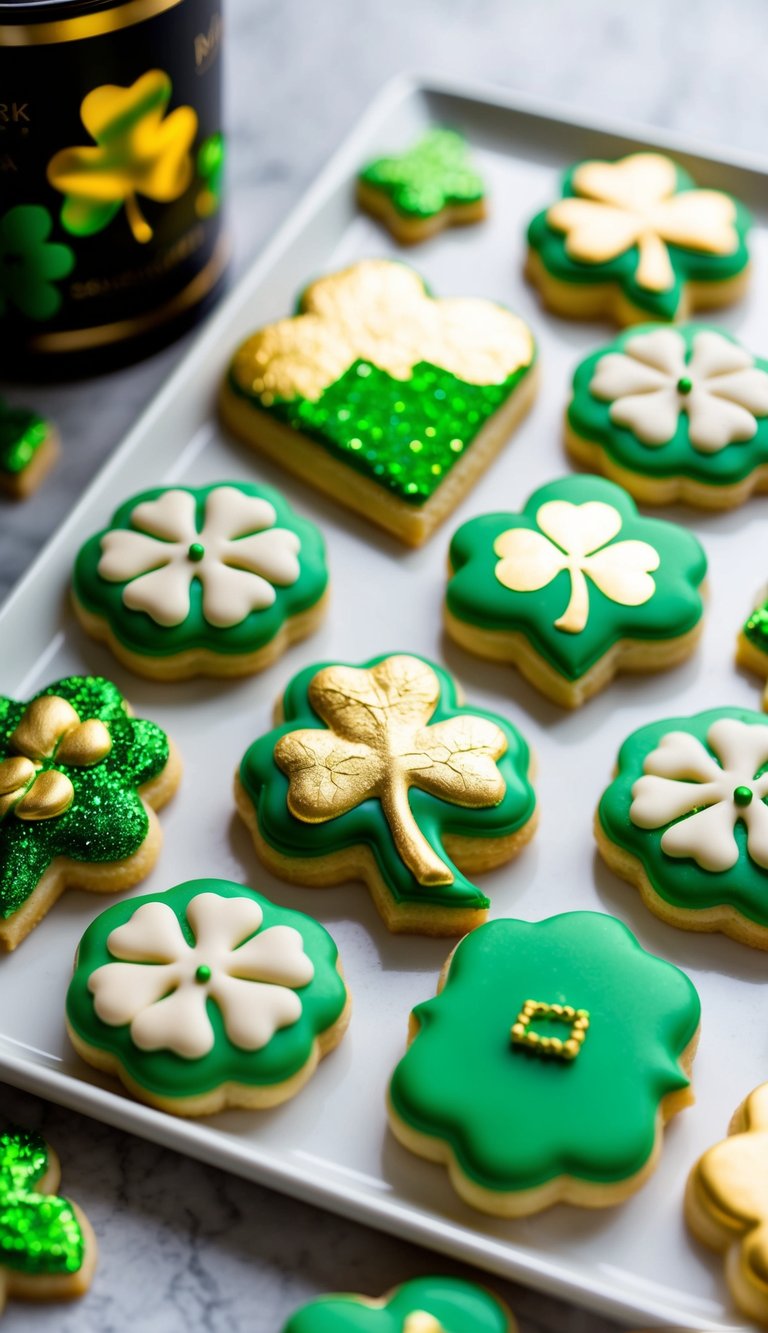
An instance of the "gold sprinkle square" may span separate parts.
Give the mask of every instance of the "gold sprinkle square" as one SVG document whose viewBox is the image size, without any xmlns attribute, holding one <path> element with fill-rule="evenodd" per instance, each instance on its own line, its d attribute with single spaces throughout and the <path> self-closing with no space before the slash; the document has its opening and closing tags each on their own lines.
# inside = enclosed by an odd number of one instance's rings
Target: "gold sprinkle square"
<svg viewBox="0 0 768 1333">
<path fill-rule="evenodd" d="M 511 1029 L 511 1039 L 513 1046 L 521 1047 L 547 1058 L 555 1058 L 568 1062 L 575 1060 L 580 1052 L 589 1028 L 590 1016 L 588 1011 L 565 1004 L 550 1003 L 529 999 L 524 1003 Z M 571 1030 L 566 1038 L 543 1036 L 532 1030 L 530 1026 L 533 1020 L 567 1024 Z"/>
</svg>

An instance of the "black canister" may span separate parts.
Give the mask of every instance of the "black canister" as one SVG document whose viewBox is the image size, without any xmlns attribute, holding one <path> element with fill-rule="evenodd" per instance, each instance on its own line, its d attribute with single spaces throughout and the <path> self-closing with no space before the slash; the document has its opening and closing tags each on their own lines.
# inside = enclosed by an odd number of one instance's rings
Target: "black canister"
<svg viewBox="0 0 768 1333">
<path fill-rule="evenodd" d="M 139 356 L 175 336 L 209 306 L 221 285 L 228 255 L 221 210 L 225 146 L 221 128 L 221 0 L 0 0 L 0 371 L 56 365 L 94 367 Z"/>
</svg>

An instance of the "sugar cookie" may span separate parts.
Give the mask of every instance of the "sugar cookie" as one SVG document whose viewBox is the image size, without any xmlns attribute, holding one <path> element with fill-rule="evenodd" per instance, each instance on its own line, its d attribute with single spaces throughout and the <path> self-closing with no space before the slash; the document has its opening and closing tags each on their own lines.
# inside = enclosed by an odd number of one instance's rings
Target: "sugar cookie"
<svg viewBox="0 0 768 1333">
<path fill-rule="evenodd" d="M 357 196 L 361 207 L 382 221 L 401 244 L 412 244 L 427 238 L 449 226 L 466 224 L 482 220 L 486 212 L 484 183 L 472 166 L 466 140 L 455 131 L 437 128 L 428 132 L 411 148 L 400 155 L 381 157 L 368 164 L 358 175 Z"/>
<path fill-rule="evenodd" d="M 59 452 L 58 434 L 53 425 L 31 409 L 20 407 L 12 407 L 0 400 L 0 489 L 14 498 L 25 498 L 36 490 L 55 461 Z"/>
<path fill-rule="evenodd" d="M 405 1283 L 378 1300 L 350 1294 L 327 1295 L 314 1300 L 295 1313 L 283 1328 L 283 1333 L 517 1333 L 518 1325 L 508 1308 L 501 1300 L 480 1286 L 459 1279 L 447 1277 L 421 1277 Z"/>
</svg>

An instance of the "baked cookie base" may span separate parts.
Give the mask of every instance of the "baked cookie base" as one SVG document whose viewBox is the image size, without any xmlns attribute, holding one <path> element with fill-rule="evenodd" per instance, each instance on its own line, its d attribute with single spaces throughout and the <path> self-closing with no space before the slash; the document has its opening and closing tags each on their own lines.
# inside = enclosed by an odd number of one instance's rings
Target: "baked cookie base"
<svg viewBox="0 0 768 1333">
<path fill-rule="evenodd" d="M 556 703 L 567 708 L 577 708 L 605 687 L 620 673 L 652 673 L 675 667 L 687 659 L 695 649 L 703 629 L 703 620 L 687 633 L 669 639 L 652 641 L 625 639 L 615 644 L 583 675 L 572 681 L 561 674 L 537 652 L 523 632 L 487 630 L 459 619 L 445 606 L 444 623 L 448 635 L 463 648 L 480 657 L 514 666 L 538 690 Z"/>
<path fill-rule="evenodd" d="M 97 1261 L 98 1250 L 95 1236 L 89 1221 L 76 1204 L 68 1200 L 77 1218 L 84 1240 L 84 1255 L 82 1265 L 76 1273 L 52 1275 L 32 1275 L 0 1266 L 0 1316 L 8 1299 L 42 1302 L 68 1300 L 82 1296 L 90 1286 Z M 44 1177 L 35 1187 L 35 1192 L 44 1195 L 58 1193 L 61 1176 L 59 1160 L 54 1151 L 46 1144 L 49 1165 Z"/>
<path fill-rule="evenodd" d="M 44 441 L 35 452 L 27 467 L 18 473 L 7 473 L 0 470 L 0 491 L 16 499 L 25 499 L 36 490 L 57 459 L 60 452 L 60 443 L 58 433 L 53 427 L 49 427 Z"/>
<path fill-rule="evenodd" d="M 428 903 L 397 903 L 380 872 L 373 852 L 365 845 L 355 846 L 336 853 L 313 857 L 289 857 L 275 850 L 262 835 L 253 804 L 236 772 L 234 790 L 237 810 L 250 831 L 258 857 L 267 868 L 280 879 L 309 888 L 335 887 L 349 881 L 364 881 L 385 924 L 392 933 L 410 933 L 438 937 L 453 937 L 467 933 L 487 920 L 488 908 L 447 908 Z M 538 822 L 538 804 L 530 817 L 515 833 L 505 837 L 481 839 L 447 836 L 444 840 L 445 851 L 460 871 L 468 877 L 493 869 L 513 858 L 533 836 Z"/>
<path fill-rule="evenodd" d="M 414 1129 L 395 1110 L 388 1091 L 387 1109 L 390 1128 L 398 1141 L 416 1155 L 446 1167 L 453 1187 L 463 1200 L 478 1211 L 503 1218 L 514 1218 L 532 1215 L 559 1203 L 567 1203 L 593 1209 L 613 1206 L 624 1201 L 639 1189 L 656 1169 L 661 1151 L 664 1125 L 676 1114 L 695 1101 L 690 1086 L 663 1097 L 658 1110 L 653 1147 L 649 1158 L 640 1170 L 622 1180 L 608 1184 L 592 1182 L 569 1176 L 556 1177 L 538 1187 L 516 1191 L 498 1191 L 479 1185 L 463 1171 L 450 1144 L 439 1138 Z M 689 1078 L 700 1034 L 699 1027 L 678 1062 Z M 441 972 L 437 989 L 438 996 L 446 984 L 453 956 L 452 952 Z M 418 1020 L 411 1014 L 409 1020 L 408 1045 L 416 1038 L 419 1030 Z"/>
<path fill-rule="evenodd" d="M 68 887 L 106 894 L 121 892 L 146 877 L 155 865 L 162 843 L 162 832 L 155 811 L 161 809 L 175 793 L 181 777 L 181 761 L 171 741 L 168 761 L 161 773 L 138 789 L 148 817 L 148 830 L 143 842 L 131 856 L 115 862 L 89 863 L 58 856 L 50 865 L 25 903 L 7 919 L 0 919 L 0 953 L 13 951 L 42 919 Z"/>
<path fill-rule="evenodd" d="M 631 301 L 616 282 L 572 283 L 551 275 L 536 251 L 529 248 L 525 268 L 525 276 L 538 290 L 546 308 L 561 316 L 573 319 L 611 319 L 622 327 L 652 321 L 654 317 L 650 312 Z M 722 308 L 743 298 L 749 282 L 749 266 L 730 279 L 707 282 L 691 281 L 684 283 L 674 321 L 688 320 L 696 310 Z"/>
<path fill-rule="evenodd" d="M 738 637 L 736 655 L 736 660 L 738 665 L 752 672 L 762 679 L 768 681 L 768 655 L 762 652 L 741 632 Z M 768 712 L 768 685 L 766 685 L 762 700 L 762 708 Z"/>
<path fill-rule="evenodd" d="M 362 209 L 384 223 L 389 231 L 401 245 L 412 245 L 427 239 L 452 226 L 471 224 L 483 220 L 487 215 L 486 201 L 482 198 L 472 203 L 447 206 L 430 217 L 423 218 L 409 217 L 398 211 L 384 192 L 361 181 L 357 182 L 357 201 Z"/>
<path fill-rule="evenodd" d="M 421 507 L 407 504 L 339 459 L 305 435 L 274 419 L 234 391 L 225 378 L 219 397 L 219 411 L 225 426 L 247 444 L 260 451 L 298 477 L 397 537 L 409 546 L 420 546 L 454 509 L 490 464 L 529 410 L 535 398 L 539 366 L 534 363 L 507 400 L 486 423 L 431 497 Z"/>
<path fill-rule="evenodd" d="M 173 1098 L 163 1097 L 146 1088 L 129 1075 L 118 1058 L 111 1053 L 84 1041 L 66 1020 L 68 1036 L 74 1047 L 83 1060 L 100 1071 L 116 1076 L 136 1099 L 166 1112 L 185 1118 L 194 1118 L 213 1114 L 231 1108 L 263 1110 L 275 1107 L 295 1096 L 310 1079 L 321 1059 L 332 1051 L 341 1040 L 349 1024 L 352 1006 L 351 997 L 348 991 L 345 1007 L 335 1023 L 315 1039 L 309 1058 L 295 1074 L 279 1083 L 256 1087 L 229 1081 L 207 1093 L 193 1097 Z M 337 969 L 342 976 L 341 968 L 337 963 Z"/>
<path fill-rule="evenodd" d="M 595 813 L 594 832 L 599 852 L 610 869 L 637 889 L 645 906 L 656 916 L 672 926 L 699 933 L 719 932 L 741 943 L 763 950 L 768 950 L 768 929 L 748 919 L 731 906 L 726 904 L 700 909 L 686 909 L 670 903 L 656 891 L 639 859 L 612 841 L 605 832 L 598 812 Z"/>
<path fill-rule="evenodd" d="M 579 434 L 566 421 L 565 438 L 567 451 L 572 460 L 587 471 L 602 475 L 619 484 L 641 503 L 656 506 L 682 503 L 707 510 L 720 511 L 735 508 L 743 504 L 753 495 L 768 492 L 768 464 L 761 465 L 740 482 L 725 486 L 709 485 L 682 475 L 659 478 L 636 472 L 617 463 L 603 446 Z"/>
<path fill-rule="evenodd" d="M 199 676 L 233 678 L 257 673 L 273 665 L 291 645 L 309 636 L 319 628 L 328 607 L 329 593 L 327 588 L 322 597 L 309 609 L 285 620 L 273 639 L 252 653 L 226 654 L 200 648 L 160 657 L 136 652 L 126 647 L 117 637 L 106 619 L 88 610 L 72 592 L 72 601 L 78 620 L 91 637 L 105 643 L 120 662 L 138 675 L 159 681 L 184 680 Z"/>
</svg>

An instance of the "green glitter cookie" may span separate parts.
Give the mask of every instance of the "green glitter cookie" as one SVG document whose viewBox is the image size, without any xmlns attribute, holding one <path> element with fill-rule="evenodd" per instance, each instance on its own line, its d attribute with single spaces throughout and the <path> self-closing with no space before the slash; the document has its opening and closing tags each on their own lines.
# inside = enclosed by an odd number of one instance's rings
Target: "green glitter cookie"
<svg viewBox="0 0 768 1333">
<path fill-rule="evenodd" d="M 761 678 L 768 681 L 768 587 L 764 587 L 759 593 L 753 610 L 741 628 L 737 641 L 736 660 L 740 665 L 753 672 Z M 762 706 L 768 712 L 768 683 L 764 689 Z"/>
<path fill-rule="evenodd" d="M 485 299 L 434 299 L 416 273 L 400 263 L 377 260 L 363 262 L 311 284 L 302 295 L 297 316 L 272 323 L 249 337 L 236 352 L 223 385 L 220 404 L 224 420 L 235 433 L 291 471 L 412 545 L 421 544 L 461 499 L 503 445 L 532 402 L 535 389 L 535 345 L 528 326 L 506 309 Z"/>
<path fill-rule="evenodd" d="M 155 723 L 131 717 L 127 703 L 115 685 L 103 678 L 74 676 L 50 684 L 25 704 L 0 695 L 0 949 L 13 950 L 41 919 L 68 885 L 105 893 L 125 890 L 150 872 L 159 852 L 162 832 L 154 812 L 170 799 L 180 779 L 180 766 L 165 734 Z"/>
<path fill-rule="evenodd" d="M 404 154 L 378 158 L 361 171 L 357 184 L 358 201 L 365 210 L 382 220 L 402 244 L 414 243 L 433 235 L 447 226 L 475 222 L 485 217 L 485 191 L 482 179 L 472 167 L 466 142 L 460 134 L 448 129 L 432 129 Z"/>
<path fill-rule="evenodd" d="M 421 1277 L 405 1283 L 377 1301 L 353 1294 L 327 1295 L 313 1301 L 295 1313 L 283 1328 L 283 1333 L 517 1333 L 517 1323 L 504 1303 L 482 1287 L 459 1279 L 447 1277 Z"/>
<path fill-rule="evenodd" d="M 0 1133 L 0 1314 L 8 1297 L 29 1300 L 69 1299 L 83 1294 L 90 1284 L 96 1260 L 96 1243 L 89 1223 L 78 1207 L 56 1193 L 61 1178 L 58 1158 L 37 1133 L 10 1127 Z"/>
<path fill-rule="evenodd" d="M 55 460 L 59 447 L 57 434 L 53 427 L 33 410 L 22 407 L 13 407 L 0 400 L 0 490 L 16 498 L 24 498 L 36 489 Z"/>
</svg>

